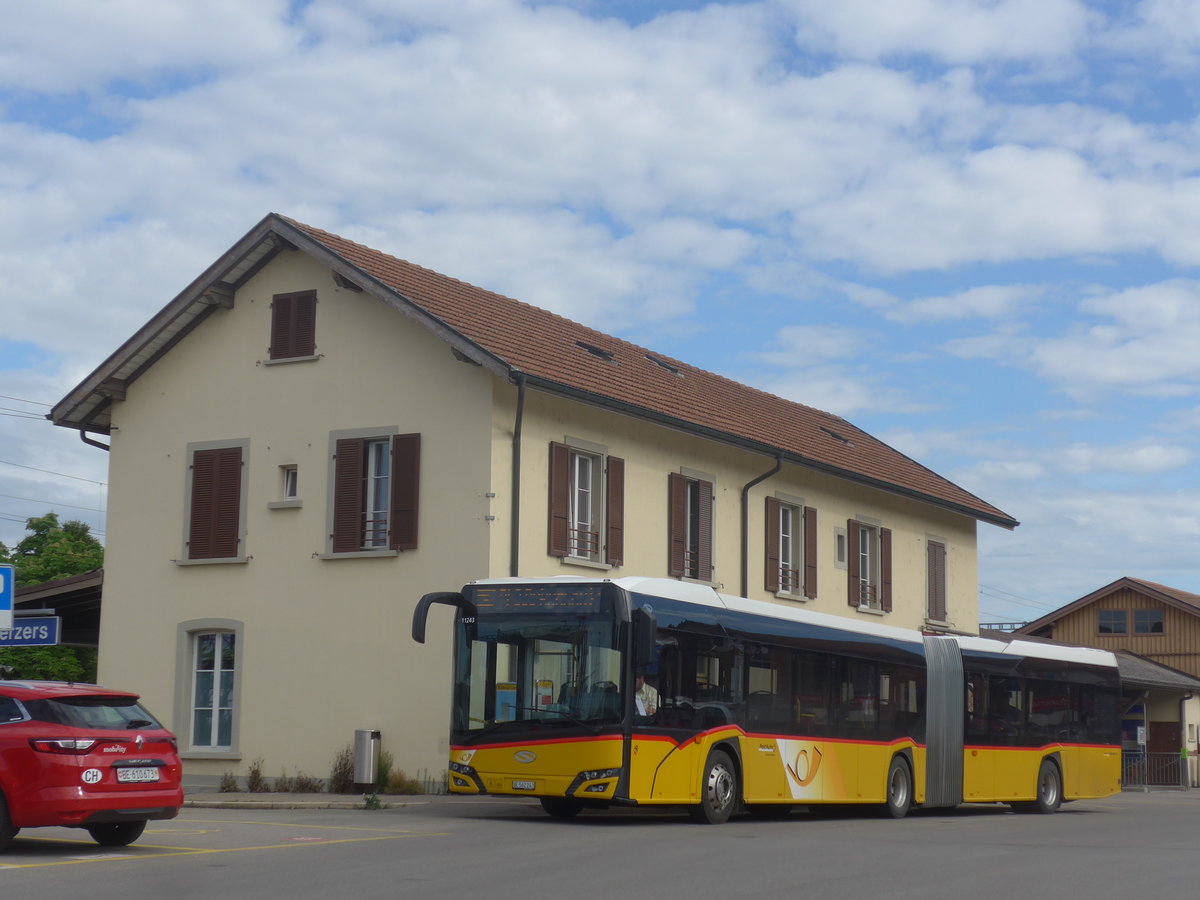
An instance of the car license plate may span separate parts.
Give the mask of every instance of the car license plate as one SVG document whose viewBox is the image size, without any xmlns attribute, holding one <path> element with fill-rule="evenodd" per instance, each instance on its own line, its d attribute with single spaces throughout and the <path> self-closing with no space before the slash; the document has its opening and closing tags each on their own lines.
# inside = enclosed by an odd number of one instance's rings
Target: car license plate
<svg viewBox="0 0 1200 900">
<path fill-rule="evenodd" d="M 512 790 L 520 790 L 531 791 L 535 790 L 536 786 L 535 782 L 531 780 L 512 780 Z"/>
<path fill-rule="evenodd" d="M 160 780 L 159 769 L 156 767 L 128 767 L 116 769 L 116 775 L 118 783 L 135 783 L 156 782 Z"/>
</svg>

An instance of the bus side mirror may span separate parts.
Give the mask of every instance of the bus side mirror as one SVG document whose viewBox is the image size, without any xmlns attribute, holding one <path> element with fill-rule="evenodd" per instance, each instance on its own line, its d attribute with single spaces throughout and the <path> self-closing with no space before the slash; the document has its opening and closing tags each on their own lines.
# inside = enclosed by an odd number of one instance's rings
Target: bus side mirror
<svg viewBox="0 0 1200 900">
<path fill-rule="evenodd" d="M 653 614 L 644 608 L 638 607 L 633 614 L 633 642 L 634 670 L 653 665 L 655 653 L 656 620 Z"/>
<path fill-rule="evenodd" d="M 419 643 L 425 643 L 426 624 L 429 608 L 434 604 L 443 604 L 453 606 L 472 616 L 476 613 L 474 605 L 458 592 L 435 592 L 424 595 L 418 603 L 414 611 L 412 626 L 412 634 L 413 640 Z"/>
</svg>

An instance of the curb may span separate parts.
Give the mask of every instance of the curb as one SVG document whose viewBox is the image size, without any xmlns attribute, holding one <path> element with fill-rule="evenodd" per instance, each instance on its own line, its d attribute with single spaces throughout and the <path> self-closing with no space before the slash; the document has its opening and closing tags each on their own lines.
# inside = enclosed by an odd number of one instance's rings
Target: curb
<svg viewBox="0 0 1200 900">
<path fill-rule="evenodd" d="M 208 809 L 296 810 L 307 809 L 341 809 L 368 810 L 364 796 L 330 796 L 313 795 L 302 797 L 272 797 L 268 795 L 255 795 L 230 793 L 226 795 L 207 794 L 203 796 L 184 799 L 183 808 Z M 391 809 L 417 805 L 427 805 L 429 801 L 391 800 L 380 798 L 378 809 Z"/>
</svg>

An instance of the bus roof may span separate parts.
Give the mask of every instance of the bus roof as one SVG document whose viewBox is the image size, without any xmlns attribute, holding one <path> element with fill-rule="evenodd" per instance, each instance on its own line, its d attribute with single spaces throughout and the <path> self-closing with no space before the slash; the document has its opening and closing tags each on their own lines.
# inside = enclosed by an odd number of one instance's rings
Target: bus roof
<svg viewBox="0 0 1200 900">
<path fill-rule="evenodd" d="M 540 578 L 533 577 L 482 579 L 471 584 L 612 584 L 632 594 L 655 596 L 686 603 L 799 623 L 902 642 L 922 644 L 926 634 L 915 630 L 873 622 L 859 622 L 837 615 L 723 594 L 709 586 L 666 578 L 628 576 L 617 578 L 602 578 L 579 576 L 548 576 Z M 983 637 L 952 635 L 944 638 L 956 640 L 963 651 L 1054 660 L 1079 664 L 1117 668 L 1116 657 L 1110 652 L 1097 649 L 1018 640 L 1007 641 Z"/>
</svg>

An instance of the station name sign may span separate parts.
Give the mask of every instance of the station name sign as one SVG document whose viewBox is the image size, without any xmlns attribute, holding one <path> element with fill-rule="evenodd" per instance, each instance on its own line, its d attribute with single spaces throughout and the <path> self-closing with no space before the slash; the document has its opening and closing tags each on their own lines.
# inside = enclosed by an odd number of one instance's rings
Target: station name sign
<svg viewBox="0 0 1200 900">
<path fill-rule="evenodd" d="M 0 628 L 0 647 L 53 646 L 59 644 L 61 618 L 57 616 L 48 617 L 17 617 L 10 628 Z"/>
</svg>

